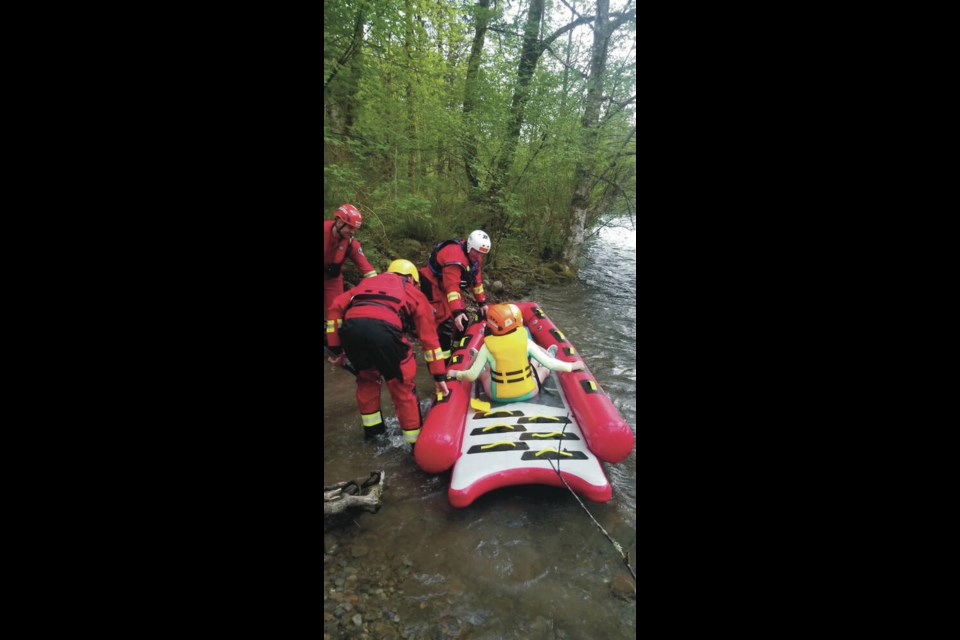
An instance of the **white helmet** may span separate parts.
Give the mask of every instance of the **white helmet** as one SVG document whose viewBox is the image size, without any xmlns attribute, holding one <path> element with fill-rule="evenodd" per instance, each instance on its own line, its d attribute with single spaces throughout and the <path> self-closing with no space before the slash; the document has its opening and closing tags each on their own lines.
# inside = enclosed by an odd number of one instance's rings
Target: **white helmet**
<svg viewBox="0 0 960 640">
<path fill-rule="evenodd" d="M 491 242 L 489 237 L 483 230 L 474 230 L 469 236 L 467 240 L 467 251 L 476 250 L 481 254 L 485 254 L 489 252 L 491 247 Z"/>
</svg>

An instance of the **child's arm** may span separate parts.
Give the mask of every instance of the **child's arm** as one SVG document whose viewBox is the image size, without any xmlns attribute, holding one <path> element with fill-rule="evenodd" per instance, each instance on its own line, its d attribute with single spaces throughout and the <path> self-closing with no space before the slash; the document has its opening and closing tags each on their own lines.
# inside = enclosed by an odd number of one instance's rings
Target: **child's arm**
<svg viewBox="0 0 960 640">
<path fill-rule="evenodd" d="M 570 372 L 584 369 L 583 361 L 567 362 L 552 358 L 549 354 L 533 341 L 529 339 L 528 344 L 528 354 L 549 369 L 553 371 Z"/>
<path fill-rule="evenodd" d="M 448 378 L 456 378 L 457 380 L 466 379 L 472 381 L 476 380 L 483 368 L 491 358 L 490 353 L 485 344 L 483 344 L 473 363 L 467 370 L 456 370 L 452 371 L 448 370 L 447 375 Z"/>
</svg>

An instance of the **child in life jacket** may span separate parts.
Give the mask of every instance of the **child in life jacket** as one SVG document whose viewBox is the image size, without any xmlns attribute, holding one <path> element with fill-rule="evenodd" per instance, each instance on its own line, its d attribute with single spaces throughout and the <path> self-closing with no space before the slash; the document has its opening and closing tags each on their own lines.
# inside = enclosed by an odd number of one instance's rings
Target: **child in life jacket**
<svg viewBox="0 0 960 640">
<path fill-rule="evenodd" d="M 585 369 L 583 361 L 565 362 L 557 359 L 530 339 L 527 331 L 523 326 L 522 316 L 518 306 L 511 304 L 497 304 L 489 307 L 486 320 L 491 334 L 486 336 L 473 364 L 467 370 L 447 371 L 447 378 L 475 380 L 479 377 L 485 393 L 494 402 L 517 402 L 531 399 L 538 394 L 540 385 L 552 371 L 569 372 Z"/>
</svg>

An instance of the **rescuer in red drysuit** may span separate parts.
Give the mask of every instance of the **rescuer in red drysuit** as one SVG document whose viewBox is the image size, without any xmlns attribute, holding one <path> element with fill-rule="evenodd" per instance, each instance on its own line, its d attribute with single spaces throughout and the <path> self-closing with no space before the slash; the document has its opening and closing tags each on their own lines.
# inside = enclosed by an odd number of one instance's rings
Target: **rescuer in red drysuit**
<svg viewBox="0 0 960 640">
<path fill-rule="evenodd" d="M 454 330 L 461 334 L 469 323 L 461 290 L 470 287 L 479 309 L 481 318 L 485 316 L 487 308 L 481 273 L 482 256 L 490 251 L 491 245 L 489 236 L 481 230 L 474 230 L 466 241 L 453 239 L 437 243 L 427 261 L 427 265 L 420 268 L 420 286 L 434 308 L 438 335 L 444 359 L 449 365 Z"/>
<path fill-rule="evenodd" d="M 324 318 L 333 299 L 344 292 L 343 279 L 341 272 L 343 263 L 348 257 L 356 265 L 364 278 L 369 278 L 378 274 L 365 256 L 359 242 L 353 237 L 362 224 L 362 215 L 353 205 L 346 203 L 337 209 L 334 220 L 324 221 Z"/>
<path fill-rule="evenodd" d="M 445 366 L 439 346 L 431 305 L 417 286 L 418 274 L 415 266 L 407 260 L 394 260 L 386 272 L 363 282 L 334 299 L 327 316 L 326 333 L 329 349 L 335 355 L 328 358 L 329 363 L 342 365 L 347 356 L 358 371 L 356 397 L 366 439 L 384 433 L 385 428 L 380 410 L 381 376 L 385 379 L 406 441 L 414 447 L 422 424 L 415 384 L 416 359 L 404 333 L 415 326 L 429 370 L 434 377 L 436 394 L 449 394 L 445 381 Z"/>
</svg>

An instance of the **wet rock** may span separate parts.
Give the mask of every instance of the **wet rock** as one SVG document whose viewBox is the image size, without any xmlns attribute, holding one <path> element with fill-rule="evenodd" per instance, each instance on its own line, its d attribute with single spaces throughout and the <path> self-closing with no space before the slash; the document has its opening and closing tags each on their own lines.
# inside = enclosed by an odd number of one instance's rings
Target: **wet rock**
<svg viewBox="0 0 960 640">
<path fill-rule="evenodd" d="M 452 577 L 448 583 L 448 592 L 454 595 L 458 595 L 463 594 L 466 590 L 466 586 L 462 580 L 457 577 Z"/>
<path fill-rule="evenodd" d="M 531 637 L 552 637 L 551 631 L 553 630 L 553 625 L 552 621 L 538 615 L 530 622 L 526 630 Z"/>
<path fill-rule="evenodd" d="M 371 627 L 372 636 L 378 640 L 398 640 L 400 636 L 398 631 L 390 625 L 383 622 L 376 622 Z"/>
<path fill-rule="evenodd" d="M 610 588 L 614 596 L 624 600 L 636 599 L 636 588 L 631 579 L 626 576 L 627 575 L 620 574 L 611 581 Z"/>
<path fill-rule="evenodd" d="M 499 280 L 494 280 L 490 285 L 490 290 L 496 293 L 503 291 L 504 287 L 503 283 Z"/>
<path fill-rule="evenodd" d="M 324 554 L 332 554 L 336 549 L 337 545 L 337 541 L 334 536 L 329 534 L 324 534 Z"/>
<path fill-rule="evenodd" d="M 451 616 L 444 616 L 439 621 L 438 629 L 441 635 L 439 637 L 443 640 L 453 640 L 461 637 L 461 635 L 464 630 L 464 623 L 458 618 Z"/>
<path fill-rule="evenodd" d="M 515 289 L 521 290 L 526 287 L 527 283 L 523 280 L 514 280 L 511 282 L 511 286 Z"/>
<path fill-rule="evenodd" d="M 360 614 L 356 614 L 351 619 L 354 624 L 359 627 L 362 624 L 363 620 L 362 616 Z"/>
<path fill-rule="evenodd" d="M 408 556 L 405 555 L 401 557 L 402 564 L 407 567 L 412 567 L 413 563 Z"/>
</svg>

